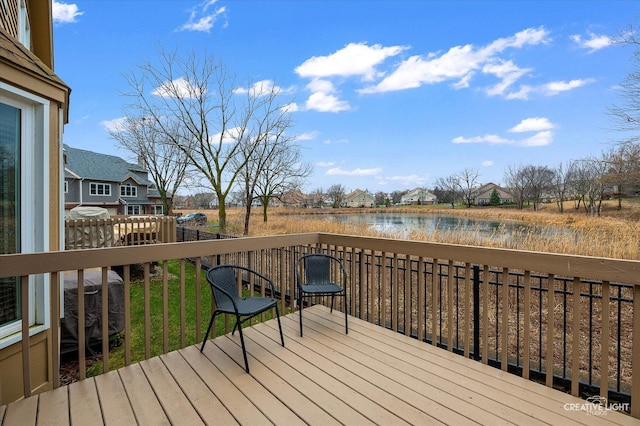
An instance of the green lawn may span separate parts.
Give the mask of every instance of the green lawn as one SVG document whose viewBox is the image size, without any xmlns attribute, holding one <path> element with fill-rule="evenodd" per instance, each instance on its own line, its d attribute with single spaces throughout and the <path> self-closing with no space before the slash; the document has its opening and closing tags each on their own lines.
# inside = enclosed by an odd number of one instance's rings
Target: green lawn
<svg viewBox="0 0 640 426">
<path fill-rule="evenodd" d="M 131 318 L 131 363 L 137 362 L 145 359 L 144 312 L 144 282 L 132 282 L 130 288 Z M 168 310 L 169 314 L 168 331 L 169 351 L 181 348 L 180 335 L 180 261 L 168 261 Z M 163 351 L 163 312 L 162 274 L 156 279 L 152 279 L 150 286 L 150 335 L 151 356 L 161 355 Z M 191 263 L 185 262 L 185 346 L 196 344 L 196 303 L 195 268 Z M 199 326 L 203 337 L 211 317 L 211 292 L 203 270 L 201 274 L 201 320 Z M 109 356 L 109 369 L 113 370 L 124 366 L 124 339 L 120 339 L 123 343 L 111 349 Z M 87 376 L 94 376 L 102 373 L 102 360 L 91 365 L 87 370 Z M 217 336 L 225 333 L 225 317 L 221 315 L 216 318 Z M 227 330 L 231 330 L 234 320 L 230 318 L 227 325 Z M 161 273 L 163 265 L 158 264 L 155 269 Z M 268 313 L 266 320 L 270 318 L 270 313 Z M 259 320 L 258 316 L 254 321 Z"/>
</svg>

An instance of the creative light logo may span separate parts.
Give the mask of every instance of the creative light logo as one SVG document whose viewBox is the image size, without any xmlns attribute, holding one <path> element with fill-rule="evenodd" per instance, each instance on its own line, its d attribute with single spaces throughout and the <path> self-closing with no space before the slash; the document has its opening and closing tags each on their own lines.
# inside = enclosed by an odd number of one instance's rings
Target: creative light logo
<svg viewBox="0 0 640 426">
<path fill-rule="evenodd" d="M 564 409 L 568 411 L 583 411 L 590 415 L 595 415 L 600 416 L 605 415 L 610 411 L 629 411 L 629 403 L 609 403 L 606 397 L 596 395 L 587 398 L 584 402 L 576 403 L 568 403 L 564 404 Z"/>
</svg>

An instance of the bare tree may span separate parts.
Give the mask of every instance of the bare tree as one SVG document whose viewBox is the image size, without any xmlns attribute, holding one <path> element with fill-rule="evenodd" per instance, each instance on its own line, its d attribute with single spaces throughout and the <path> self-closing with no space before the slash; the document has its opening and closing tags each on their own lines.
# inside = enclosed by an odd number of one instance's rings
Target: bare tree
<svg viewBox="0 0 640 426">
<path fill-rule="evenodd" d="M 340 184 L 334 184 L 328 188 L 327 193 L 327 197 L 332 200 L 332 204 L 333 208 L 338 208 L 342 206 L 346 193 L 345 187 Z"/>
<path fill-rule="evenodd" d="M 465 169 L 457 175 L 459 189 L 460 193 L 468 208 L 472 206 L 474 199 L 474 193 L 479 185 L 479 171 L 472 169 Z"/>
<path fill-rule="evenodd" d="M 247 235 L 249 231 L 249 222 L 253 201 L 258 199 L 262 205 L 263 215 L 263 221 L 267 223 L 267 212 L 269 204 L 272 199 L 280 199 L 285 194 L 302 187 L 304 181 L 310 174 L 312 170 L 311 165 L 302 161 L 299 147 L 295 142 L 296 138 L 285 133 L 290 126 L 290 121 L 281 117 L 277 117 L 278 126 L 274 128 L 267 128 L 257 146 L 253 147 L 251 143 L 244 145 L 240 155 L 233 161 L 237 164 L 243 164 L 238 175 L 238 183 L 244 193 L 245 209 L 244 234 Z"/>
<path fill-rule="evenodd" d="M 450 204 L 453 210 L 455 207 L 455 203 L 460 195 L 459 188 L 458 179 L 457 175 L 452 175 L 445 178 L 438 178 L 435 183 L 435 188 L 434 192 L 438 199 Z"/>
<path fill-rule="evenodd" d="M 226 230 L 226 199 L 233 187 L 242 165 L 231 163 L 244 143 L 256 147 L 261 139 L 259 128 L 263 123 L 281 112 L 282 108 L 276 101 L 279 91 L 262 82 L 239 91 L 234 78 L 222 64 L 206 53 L 201 58 L 193 52 L 185 56 L 180 56 L 175 52 L 160 51 L 158 65 L 147 62 L 141 65 L 127 77 L 132 102 L 128 107 L 132 114 L 152 120 L 166 138 L 184 153 L 201 178 L 203 187 L 213 190 L 218 201 L 219 225 L 221 230 Z M 179 123 L 181 131 L 178 138 L 174 137 L 175 123 Z M 251 89 L 260 85 L 259 91 Z"/>
<path fill-rule="evenodd" d="M 564 202 L 572 190 L 572 186 L 575 172 L 575 161 L 570 161 L 566 163 L 559 163 L 553 171 L 553 175 L 551 185 L 551 189 L 554 195 L 559 213 L 564 213 Z"/>
<path fill-rule="evenodd" d="M 631 26 L 628 30 L 622 32 L 620 36 L 615 40 L 616 43 L 629 46 L 633 49 L 632 60 L 632 70 L 620 84 L 620 103 L 613 105 L 606 110 L 614 121 L 615 129 L 620 132 L 620 138 L 618 142 L 624 144 L 635 144 L 640 142 L 640 30 L 636 27 Z"/>
<path fill-rule="evenodd" d="M 311 207 L 324 207 L 327 196 L 326 194 L 322 188 L 318 188 L 313 191 L 312 191 L 310 195 L 310 199 Z"/>
<path fill-rule="evenodd" d="M 554 174 L 552 170 L 546 166 L 536 166 L 531 165 L 523 167 L 522 171 L 526 182 L 526 191 L 528 200 L 533 203 L 534 211 L 538 211 L 540 205 L 547 197 L 552 188 L 553 176 Z"/>
<path fill-rule="evenodd" d="M 163 211 L 165 215 L 169 213 L 173 204 L 173 198 L 186 177 L 188 164 L 186 154 L 175 144 L 167 141 L 164 131 L 171 131 L 172 138 L 179 140 L 181 132 L 176 122 L 172 123 L 177 127 L 170 128 L 168 122 L 165 129 L 159 129 L 154 120 L 149 120 L 144 117 L 138 117 L 131 115 L 126 115 L 122 120 L 118 121 L 114 128 L 109 130 L 110 136 L 115 139 L 120 146 L 137 156 L 138 163 L 148 171 L 160 195 L 163 205 Z"/>
<path fill-rule="evenodd" d="M 510 165 L 505 172 L 505 183 L 512 195 L 518 209 L 523 209 L 525 201 L 527 201 L 528 182 L 524 173 L 523 172 L 523 166 Z"/>
<path fill-rule="evenodd" d="M 388 194 L 382 191 L 380 191 L 375 193 L 374 198 L 374 204 L 378 206 L 387 205 L 389 202 Z"/>
</svg>

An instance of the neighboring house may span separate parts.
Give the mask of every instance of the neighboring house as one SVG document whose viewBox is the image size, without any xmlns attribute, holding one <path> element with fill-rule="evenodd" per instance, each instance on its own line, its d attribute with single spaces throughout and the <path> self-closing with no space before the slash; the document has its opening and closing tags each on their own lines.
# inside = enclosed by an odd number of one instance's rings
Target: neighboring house
<svg viewBox="0 0 640 426">
<path fill-rule="evenodd" d="M 473 192 L 473 204 L 481 206 L 484 205 L 490 205 L 491 196 L 494 189 L 497 191 L 500 198 L 500 204 L 509 204 L 513 202 L 513 195 L 503 188 L 495 184 L 490 182 L 482 186 Z"/>
<path fill-rule="evenodd" d="M 430 204 L 437 204 L 437 197 L 426 189 L 424 188 L 417 188 L 411 191 L 410 191 L 401 197 L 400 204 L 405 205 L 414 205 L 421 204 L 419 205 Z"/>
<path fill-rule="evenodd" d="M 347 195 L 346 196 L 343 204 L 347 207 L 373 207 L 375 204 L 375 200 L 373 195 L 366 191 L 363 191 L 357 188 L 356 190 Z"/>
<path fill-rule="evenodd" d="M 63 183 L 60 174 L 62 159 L 62 126 L 67 123 L 70 89 L 53 71 L 52 0 L 0 0 L 0 159 L 0 226 L 4 235 L 0 240 L 0 254 L 39 252 L 64 250 L 64 235 L 61 229 L 64 208 L 61 190 Z M 22 317 L 19 298 L 20 278 L 0 278 L 0 384 L 0 405 L 22 398 L 23 393 L 21 322 Z M 30 276 L 29 316 L 30 341 L 25 343 L 30 349 L 31 368 L 30 387 L 33 393 L 52 388 L 52 366 L 50 354 L 59 348 L 52 340 L 50 328 L 49 275 Z"/>
<path fill-rule="evenodd" d="M 97 153 L 90 151 L 72 148 L 64 144 L 65 174 L 65 210 L 68 211 L 77 206 L 97 206 L 107 209 L 111 215 L 154 215 L 163 214 L 163 207 L 160 195 L 152 182 L 148 180 L 148 171 L 139 165 L 130 163 L 116 156 Z"/>
</svg>

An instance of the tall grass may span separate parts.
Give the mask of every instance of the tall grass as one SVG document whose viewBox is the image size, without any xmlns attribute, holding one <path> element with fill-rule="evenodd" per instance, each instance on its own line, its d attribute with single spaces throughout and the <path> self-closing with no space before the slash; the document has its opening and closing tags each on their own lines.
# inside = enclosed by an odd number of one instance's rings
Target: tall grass
<svg viewBox="0 0 640 426">
<path fill-rule="evenodd" d="M 250 235 L 267 235 L 312 232 L 324 232 L 415 240 L 523 250 L 626 259 L 640 259 L 640 203 L 636 200 L 625 200 L 621 210 L 617 210 L 617 200 L 604 203 L 602 215 L 595 217 L 586 215 L 582 209 L 575 210 L 572 202 L 565 202 L 565 213 L 558 213 L 555 204 L 544 204 L 537 213 L 530 209 L 518 210 L 514 208 L 460 208 L 452 209 L 448 206 L 410 206 L 387 208 L 363 209 L 269 209 L 268 222 L 263 222 L 260 208 L 255 210 L 250 222 Z M 470 232 L 466 230 L 437 230 L 430 232 L 422 230 L 410 229 L 394 234 L 386 234 L 371 228 L 364 222 L 347 223 L 327 218 L 327 214 L 404 213 L 434 215 L 458 215 L 472 218 L 505 221 L 520 221 L 532 226 L 523 227 L 510 235 L 505 228 L 500 228 L 491 236 L 483 236 L 478 232 Z M 241 235 L 244 217 L 244 209 L 229 209 L 228 213 L 229 233 Z M 217 221 L 217 211 L 207 210 L 210 221 Z"/>
</svg>

